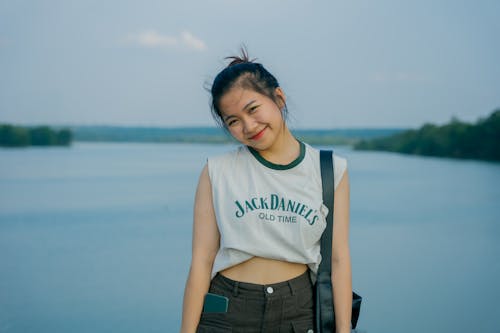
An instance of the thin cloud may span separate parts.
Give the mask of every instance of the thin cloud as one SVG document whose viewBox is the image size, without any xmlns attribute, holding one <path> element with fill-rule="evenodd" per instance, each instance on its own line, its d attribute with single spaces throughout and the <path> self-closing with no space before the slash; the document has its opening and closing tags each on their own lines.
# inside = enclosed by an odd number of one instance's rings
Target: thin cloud
<svg viewBox="0 0 500 333">
<path fill-rule="evenodd" d="M 199 39 L 189 32 L 187 31 L 183 31 L 181 35 L 182 41 L 185 45 L 196 50 L 202 51 L 206 49 L 207 48 L 205 43 L 200 39 Z"/>
<path fill-rule="evenodd" d="M 136 45 L 141 47 L 154 48 L 170 48 L 182 46 L 198 51 L 202 51 L 207 48 L 205 42 L 198 38 L 188 31 L 184 31 L 178 36 L 164 35 L 154 30 L 147 30 L 139 33 L 129 34 L 125 39 L 126 44 Z"/>
<path fill-rule="evenodd" d="M 149 30 L 136 34 L 129 34 L 125 40 L 130 44 L 134 44 L 139 46 L 152 48 L 159 47 L 171 47 L 177 45 L 178 43 L 177 39 L 174 37 L 166 35 L 162 35 L 154 30 Z"/>
</svg>

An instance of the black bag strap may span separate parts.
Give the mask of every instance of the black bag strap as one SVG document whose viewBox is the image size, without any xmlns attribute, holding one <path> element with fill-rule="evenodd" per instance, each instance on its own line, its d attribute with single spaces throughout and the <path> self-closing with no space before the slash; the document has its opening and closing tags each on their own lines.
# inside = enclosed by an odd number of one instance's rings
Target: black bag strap
<svg viewBox="0 0 500 333">
<path fill-rule="evenodd" d="M 335 332 L 335 319 L 333 299 L 333 293 L 331 279 L 331 257 L 333 221 L 334 186 L 333 151 L 327 150 L 320 150 L 320 164 L 323 198 L 323 203 L 328 209 L 328 213 L 326 217 L 326 227 L 321 237 L 321 261 L 318 268 L 316 285 L 315 286 L 316 312 L 315 316 L 316 322 L 316 330 L 319 332 Z"/>
<path fill-rule="evenodd" d="M 320 150 L 320 160 L 323 196 L 323 202 L 328 209 L 328 213 L 326 220 L 327 225 L 321 238 L 321 253 L 322 259 L 317 272 L 324 272 L 331 273 L 331 257 L 332 241 L 333 223 L 334 201 L 334 171 L 333 151 L 329 150 Z"/>
<path fill-rule="evenodd" d="M 322 259 L 318 269 L 316 295 L 316 309 L 320 308 L 320 315 L 316 317 L 316 326 L 319 332 L 331 332 L 335 331 L 335 319 L 333 307 L 332 288 L 330 279 L 331 275 L 331 258 L 334 206 L 334 168 L 333 151 L 329 150 L 320 150 L 320 164 L 323 194 L 323 202 L 329 210 L 326 219 L 327 225 L 321 237 L 321 255 Z M 353 291 L 353 301 L 351 323 L 352 330 L 356 328 L 360 312 L 362 297 Z"/>
</svg>

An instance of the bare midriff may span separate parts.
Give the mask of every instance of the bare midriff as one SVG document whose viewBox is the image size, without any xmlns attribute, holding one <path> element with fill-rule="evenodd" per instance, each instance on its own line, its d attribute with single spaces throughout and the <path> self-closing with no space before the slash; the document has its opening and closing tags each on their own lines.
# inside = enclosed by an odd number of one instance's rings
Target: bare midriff
<svg viewBox="0 0 500 333">
<path fill-rule="evenodd" d="M 260 257 L 254 257 L 246 261 L 228 268 L 219 272 L 222 275 L 233 280 L 257 284 L 270 284 L 289 280 L 303 274 L 309 267 L 305 264 L 288 262 Z"/>
</svg>

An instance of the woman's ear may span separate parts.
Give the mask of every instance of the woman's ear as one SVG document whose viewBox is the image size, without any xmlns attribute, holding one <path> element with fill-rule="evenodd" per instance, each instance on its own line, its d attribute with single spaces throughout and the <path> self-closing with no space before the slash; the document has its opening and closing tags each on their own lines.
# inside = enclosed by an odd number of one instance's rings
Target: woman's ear
<svg viewBox="0 0 500 333">
<path fill-rule="evenodd" d="M 278 106 L 280 110 L 284 108 L 286 104 L 286 97 L 281 87 L 277 87 L 275 90 L 275 94 Z"/>
</svg>

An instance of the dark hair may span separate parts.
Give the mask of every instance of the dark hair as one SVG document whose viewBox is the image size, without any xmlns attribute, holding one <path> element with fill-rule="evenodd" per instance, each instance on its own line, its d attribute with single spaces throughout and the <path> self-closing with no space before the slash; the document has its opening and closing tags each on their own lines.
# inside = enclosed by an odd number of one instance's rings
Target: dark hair
<svg viewBox="0 0 500 333">
<path fill-rule="evenodd" d="M 254 62 L 255 59 L 250 60 L 246 49 L 243 45 L 241 49 L 241 56 L 231 56 L 223 58 L 233 60 L 216 76 L 210 89 L 212 99 L 211 106 L 212 115 L 216 122 L 222 127 L 226 128 L 225 124 L 223 120 L 219 106 L 220 100 L 224 94 L 234 87 L 239 87 L 257 92 L 268 97 L 278 105 L 278 99 L 275 94 L 275 90 L 279 85 L 277 79 L 270 73 L 266 70 L 262 64 Z M 282 112 L 283 120 L 287 118 L 288 111 L 285 101 L 281 101 L 285 104 Z"/>
</svg>

